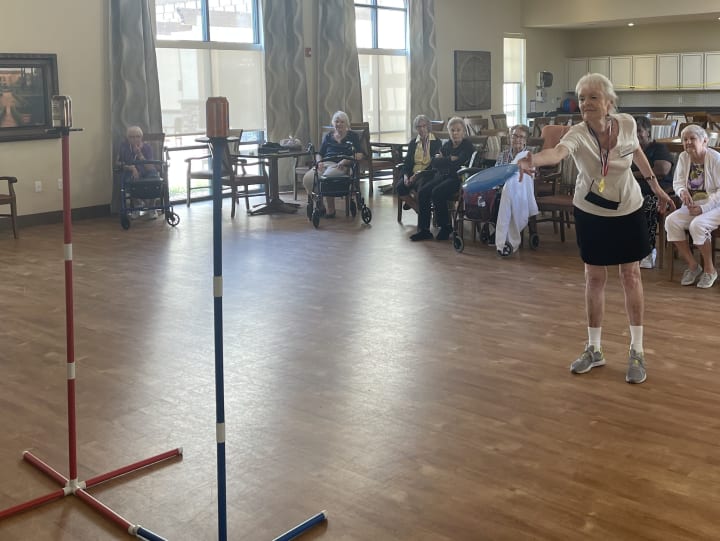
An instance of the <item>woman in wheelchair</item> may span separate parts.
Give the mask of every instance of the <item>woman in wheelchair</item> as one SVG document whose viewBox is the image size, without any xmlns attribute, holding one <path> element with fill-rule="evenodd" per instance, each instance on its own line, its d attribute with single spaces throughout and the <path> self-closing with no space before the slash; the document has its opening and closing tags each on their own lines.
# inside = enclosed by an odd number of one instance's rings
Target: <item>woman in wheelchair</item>
<svg viewBox="0 0 720 541">
<path fill-rule="evenodd" d="M 308 203 L 311 202 L 316 171 L 321 176 L 346 176 L 351 174 L 352 161 L 344 159 L 336 162 L 330 161 L 334 157 L 347 155 L 349 146 L 356 150 L 355 160 L 361 160 L 364 155 L 357 151 L 361 146 L 360 140 L 357 134 L 349 129 L 350 125 L 349 119 L 346 113 L 342 111 L 338 111 L 333 114 L 332 119 L 333 130 L 329 132 L 324 136 L 319 150 L 315 157 L 317 166 L 306 173 L 303 178 L 303 184 L 308 195 Z M 321 214 L 328 218 L 335 218 L 335 197 L 326 197 L 327 208 L 321 208 Z"/>
<path fill-rule="evenodd" d="M 466 132 L 465 123 L 461 117 L 453 117 L 448 122 L 447 127 L 450 139 L 442 145 L 440 153 L 433 157 L 430 167 L 436 171 L 434 178 L 423 182 L 418 191 L 418 204 L 419 208 L 418 231 L 409 237 L 413 241 L 429 240 L 433 238 L 430 228 L 432 207 L 434 207 L 437 225 L 441 228 L 437 235 L 437 240 L 448 240 L 452 231 L 448 206 L 448 202 L 459 190 L 461 181 L 456 172 L 462 167 L 467 165 L 474 151 L 472 143 L 465 138 Z"/>
<path fill-rule="evenodd" d="M 143 130 L 138 126 L 129 126 L 126 132 L 126 139 L 122 144 L 120 148 L 118 161 L 122 164 L 124 178 L 127 183 L 140 178 L 160 177 L 155 165 L 144 163 L 137 163 L 135 162 L 150 161 L 154 159 L 152 148 L 149 144 L 143 141 Z M 147 206 L 145 201 L 138 199 L 135 206 Z M 149 212 L 148 217 L 155 218 L 156 212 Z"/>
<path fill-rule="evenodd" d="M 418 207 L 416 199 L 412 197 L 411 192 L 418 189 L 422 178 L 432 178 L 433 173 L 430 167 L 432 157 L 440 153 L 442 142 L 431 133 L 431 125 L 428 117 L 422 114 L 415 117 L 412 124 L 418 136 L 409 142 L 406 156 L 402 165 L 403 180 L 397 183 L 397 194 L 408 207 L 418 211 Z"/>
</svg>

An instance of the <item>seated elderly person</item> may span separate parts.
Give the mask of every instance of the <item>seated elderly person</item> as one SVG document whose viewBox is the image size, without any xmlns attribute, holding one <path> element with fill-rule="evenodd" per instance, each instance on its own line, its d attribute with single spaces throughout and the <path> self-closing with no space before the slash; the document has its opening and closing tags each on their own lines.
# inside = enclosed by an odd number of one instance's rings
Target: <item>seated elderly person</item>
<svg viewBox="0 0 720 541">
<path fill-rule="evenodd" d="M 460 168 L 468 164 L 474 150 L 472 143 L 465 137 L 467 133 L 463 119 L 459 117 L 453 117 L 448 122 L 447 126 L 450 138 L 442 146 L 439 154 L 435 155 L 431 161 L 431 168 L 435 170 L 433 178 L 423 182 L 418 191 L 418 231 L 409 237 L 413 241 L 431 240 L 434 236 L 430 230 L 431 214 L 434 205 L 437 223 L 440 229 L 437 235 L 437 240 L 448 240 L 452 231 L 448 206 L 448 201 L 459 190 L 461 181 L 457 173 Z"/>
<path fill-rule="evenodd" d="M 685 151 L 680 154 L 675 173 L 673 187 L 675 193 L 682 202 L 682 207 L 666 217 L 665 226 L 668 241 L 675 243 L 679 254 L 686 262 L 688 266 L 681 277 L 681 285 L 692 285 L 697 281 L 698 288 L 710 288 L 717 279 L 717 271 L 714 265 L 711 243 L 711 234 L 720 224 L 720 153 L 707 147 L 708 137 L 706 131 L 698 125 L 688 125 L 681 131 L 681 140 Z M 690 234 L 694 244 L 698 247 L 703 260 L 704 268 L 693 258 L 686 235 L 687 230 Z"/>
<path fill-rule="evenodd" d="M 529 217 L 538 214 L 538 209 L 534 194 L 534 186 L 533 179 L 528 175 L 523 175 L 516 173 L 505 181 L 502 191 L 496 219 L 495 241 L 498 253 L 503 256 L 509 256 L 520 247 L 522 230 L 527 226 Z M 520 124 L 512 127 L 510 131 L 510 146 L 505 150 L 501 151 L 496 161 L 496 167 L 515 163 L 529 153 L 526 145 L 530 132 L 530 127 Z"/>
<path fill-rule="evenodd" d="M 646 116 L 635 116 L 637 127 L 637 135 L 640 146 L 643 150 L 654 173 L 661 187 L 667 192 L 672 191 L 673 173 L 673 160 L 667 146 L 652 139 L 652 124 Z M 654 268 L 656 260 L 656 236 L 659 213 L 658 208 L 658 198 L 652 191 L 648 183 L 643 177 L 636 165 L 632 164 L 632 171 L 641 188 L 644 200 L 644 210 L 647 221 L 652 252 L 640 261 L 640 268 Z"/>
<path fill-rule="evenodd" d="M 137 162 L 150 161 L 154 159 L 152 148 L 149 144 L 143 141 L 143 130 L 138 126 L 129 126 L 126 132 L 126 140 L 122 143 L 119 151 L 118 162 L 122 165 L 124 182 L 131 182 L 140 178 L 158 177 L 159 173 L 155 165 Z M 134 200 L 134 206 L 139 207 L 148 206 L 146 201 L 141 199 Z M 155 219 L 156 213 L 151 211 L 147 216 Z"/>
<path fill-rule="evenodd" d="M 418 136 L 409 142 L 407 153 L 402 166 L 403 180 L 398 183 L 397 188 L 398 197 L 410 208 L 419 211 L 416 199 L 410 193 L 419 187 L 421 177 L 432 178 L 432 170 L 430 166 L 432 157 L 440 153 L 442 143 L 430 130 L 430 121 L 427 116 L 420 114 L 412 122 Z"/>
<path fill-rule="evenodd" d="M 316 170 L 319 175 L 328 177 L 333 176 L 345 176 L 351 174 L 352 160 L 344 159 L 338 161 L 321 161 L 332 157 L 347 156 L 351 146 L 355 153 L 355 159 L 359 160 L 363 158 L 363 153 L 358 151 L 361 147 L 360 139 L 356 133 L 350 130 L 350 122 L 346 112 L 338 111 L 333 114 L 332 119 L 333 130 L 329 132 L 324 136 L 319 150 L 315 157 L 317 164 L 316 168 L 311 169 L 303 176 L 303 184 L 308 195 L 308 203 L 312 195 Z M 326 197 L 327 209 L 321 207 L 321 214 L 328 218 L 335 218 L 335 197 Z M 317 204 L 322 205 L 322 201 Z"/>
</svg>

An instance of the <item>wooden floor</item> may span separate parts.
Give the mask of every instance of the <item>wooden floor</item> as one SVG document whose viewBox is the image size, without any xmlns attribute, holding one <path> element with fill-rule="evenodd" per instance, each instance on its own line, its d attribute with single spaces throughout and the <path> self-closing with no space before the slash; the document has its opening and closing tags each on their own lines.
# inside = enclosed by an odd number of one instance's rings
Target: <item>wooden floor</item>
<svg viewBox="0 0 720 541">
<path fill-rule="evenodd" d="M 448 242 L 409 243 L 416 217 L 406 211 L 407 224 L 397 225 L 392 197 L 375 194 L 371 226 L 341 217 L 314 230 L 304 215 L 235 217 L 223 208 L 225 368 L 229 536 L 230 540 L 270 540 L 321 509 L 328 510 L 329 523 L 305 536 L 304 541 L 595 540 L 711 540 L 720 537 L 720 335 L 717 324 L 719 289 L 682 288 L 659 270 L 645 271 L 647 383 L 636 387 L 623 382 L 629 337 L 617 273 L 609 279 L 603 342 L 609 365 L 578 377 L 567 370 L 585 342 L 583 270 L 573 241 L 561 244 L 548 223 L 540 226 L 541 246 L 502 260 L 487 246 L 469 243 L 464 254 L 456 254 Z M 217 539 L 211 206 L 205 203 L 177 208 L 182 220 L 175 230 L 160 221 L 136 223 L 124 232 L 114 218 L 75 223 L 74 249 L 79 475 L 81 480 L 176 447 L 184 448 L 184 457 L 102 485 L 91 492 L 126 518 L 174 541 Z M 0 400 L 0 510 L 48 493 L 58 487 L 19 457 L 27 448 L 67 475 L 66 374 L 62 226 L 22 228 L 20 241 L 0 235 L 0 362 L 4 372 Z M 119 540 L 129 537 L 72 496 L 0 522 L 2 541 Z"/>
</svg>

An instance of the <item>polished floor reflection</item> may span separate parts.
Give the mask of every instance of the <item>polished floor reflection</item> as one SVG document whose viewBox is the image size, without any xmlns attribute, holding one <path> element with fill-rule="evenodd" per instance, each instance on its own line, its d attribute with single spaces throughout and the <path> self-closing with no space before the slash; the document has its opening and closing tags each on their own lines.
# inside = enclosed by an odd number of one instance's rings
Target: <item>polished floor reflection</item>
<svg viewBox="0 0 720 541">
<path fill-rule="evenodd" d="M 716 362 L 720 336 L 712 325 L 718 307 L 718 287 L 703 291 L 668 282 L 666 270 L 643 271 L 647 303 L 645 339 L 649 376 L 641 387 L 623 383 L 628 332 L 617 273 L 610 272 L 604 342 L 608 365 L 583 376 L 571 376 L 567 367 L 585 342 L 582 268 L 573 242 L 561 243 L 549 224 L 540 224 L 541 248 L 501 260 L 489 247 L 469 243 L 464 254 L 456 254 L 447 242 L 409 243 L 416 217 L 406 211 L 406 225 L 396 224 L 394 201 L 375 192 L 371 225 L 343 217 L 323 221 L 316 231 L 303 214 L 248 217 L 241 209 L 234 221 L 223 208 L 225 369 L 230 540 L 269 540 L 323 508 L 330 522 L 302 539 L 360 541 L 714 539 L 717 535 L 718 481 L 720 382 Z M 185 457 L 95 488 L 92 492 L 122 515 L 174 541 L 217 539 L 211 215 L 209 202 L 176 207 L 183 221 L 174 229 L 159 221 L 138 221 L 124 232 L 115 219 L 79 221 L 74 232 L 79 477 L 86 478 L 180 445 Z M 57 487 L 19 458 L 27 448 L 67 474 L 62 226 L 22 228 L 20 241 L 0 235 L 0 359 L 3 369 L 0 426 L 0 509 L 44 494 Z M 0 523 L 2 541 L 117 540 L 129 537 L 73 498 L 66 498 Z"/>
</svg>

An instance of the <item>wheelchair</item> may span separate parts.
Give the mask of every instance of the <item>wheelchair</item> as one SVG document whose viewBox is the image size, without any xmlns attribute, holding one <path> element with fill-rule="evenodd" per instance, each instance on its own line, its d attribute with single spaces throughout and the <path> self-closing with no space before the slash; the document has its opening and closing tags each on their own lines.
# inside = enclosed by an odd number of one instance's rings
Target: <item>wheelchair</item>
<svg viewBox="0 0 720 541">
<path fill-rule="evenodd" d="M 179 224 L 180 218 L 173 210 L 169 196 L 169 184 L 167 170 L 167 162 L 160 160 L 138 160 L 131 163 L 118 162 L 116 171 L 120 176 L 120 225 L 125 231 L 131 227 L 131 214 L 142 211 L 147 212 L 160 211 L 164 216 L 165 221 L 173 228 Z M 131 175 L 124 167 L 133 165 L 142 173 L 139 178 L 133 179 Z M 150 134 L 146 136 L 146 142 L 151 144 L 156 142 Z M 162 151 L 162 141 L 157 151 L 153 148 L 160 156 Z"/>
<path fill-rule="evenodd" d="M 323 197 L 343 197 L 346 201 L 346 216 L 352 215 L 354 219 L 359 209 L 362 220 L 365 224 L 369 224 L 372 219 L 371 209 L 367 207 L 360 191 L 359 172 L 358 164 L 351 146 L 347 155 L 340 155 L 329 157 L 313 163 L 313 167 L 315 172 L 312 192 L 308 199 L 307 216 L 315 228 L 319 227 L 323 206 Z M 346 175 L 326 176 L 318 173 L 317 168 L 318 163 L 337 163 L 343 160 L 351 161 L 350 173 Z M 313 149 L 309 148 L 310 152 L 314 153 Z"/>
</svg>

